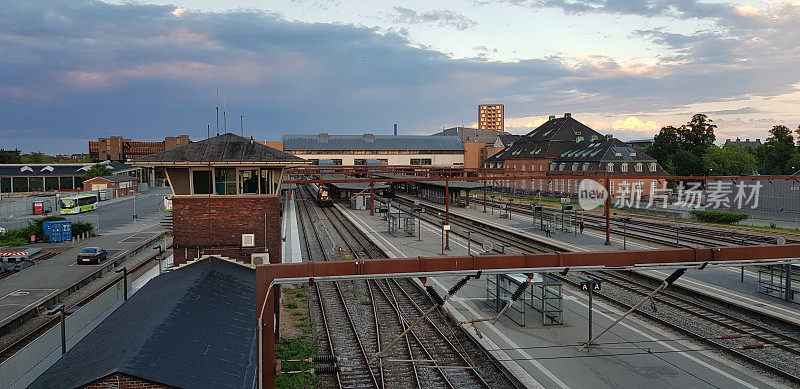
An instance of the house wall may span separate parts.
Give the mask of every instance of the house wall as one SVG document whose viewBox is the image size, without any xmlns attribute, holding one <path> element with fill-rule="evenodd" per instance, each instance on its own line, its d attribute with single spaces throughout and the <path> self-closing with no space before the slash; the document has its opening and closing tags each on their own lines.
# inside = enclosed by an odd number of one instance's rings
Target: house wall
<svg viewBox="0 0 800 389">
<path fill-rule="evenodd" d="M 249 263 L 251 254 L 264 252 L 266 227 L 266 244 L 272 262 L 281 262 L 281 201 L 279 196 L 246 196 L 202 197 L 174 196 L 173 201 L 173 235 L 174 261 L 176 265 L 203 255 L 217 255 L 237 259 Z M 255 248 L 241 248 L 241 234 L 255 234 Z"/>
<path fill-rule="evenodd" d="M 487 151 L 487 147 L 486 143 L 480 142 L 464 142 L 463 144 L 465 149 L 464 158 L 464 167 L 473 169 L 481 167 L 484 159 L 488 158 Z"/>
<path fill-rule="evenodd" d="M 369 154 L 335 153 L 324 154 L 304 153 L 288 150 L 286 152 L 308 160 L 314 159 L 319 160 L 323 160 L 342 159 L 342 165 L 355 165 L 355 159 L 364 159 L 369 160 L 386 159 L 388 165 L 410 165 L 411 159 L 431 159 L 431 166 L 462 166 L 464 162 L 464 152 L 457 153 L 427 154 L 391 154 L 371 153 Z"/>
<path fill-rule="evenodd" d="M 172 190 L 174 195 L 187 195 L 191 193 L 190 191 L 189 168 L 166 168 L 165 170 Z"/>
<path fill-rule="evenodd" d="M 167 386 L 161 385 L 134 377 L 124 374 L 118 373 L 114 373 L 105 377 L 86 386 L 85 388 L 90 389 L 147 389 L 168 388 Z"/>
</svg>

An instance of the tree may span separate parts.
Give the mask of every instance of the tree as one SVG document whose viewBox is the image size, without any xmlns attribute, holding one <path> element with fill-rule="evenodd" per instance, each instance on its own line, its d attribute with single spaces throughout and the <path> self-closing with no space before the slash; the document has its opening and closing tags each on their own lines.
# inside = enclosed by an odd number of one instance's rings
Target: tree
<svg viewBox="0 0 800 389">
<path fill-rule="evenodd" d="M 760 172 L 764 174 L 776 174 L 776 175 L 793 173 L 789 164 L 789 160 L 795 152 L 795 147 L 794 138 L 791 131 L 787 126 L 781 125 L 776 125 L 769 131 L 770 135 L 762 146 L 757 151 L 761 163 Z"/>
<path fill-rule="evenodd" d="M 86 173 L 85 178 L 88 179 L 96 177 L 99 177 L 111 175 L 111 170 L 104 164 L 94 164 Z"/>
<path fill-rule="evenodd" d="M 46 163 L 50 162 L 48 158 L 41 152 L 31 152 L 33 153 L 22 155 L 21 158 L 21 163 L 26 163 L 37 164 Z"/>
<path fill-rule="evenodd" d="M 674 174 L 683 176 L 694 175 L 703 175 L 705 172 L 703 166 L 703 162 L 702 155 L 695 154 L 691 151 L 682 148 L 674 155 L 672 163 L 674 166 Z"/>
<path fill-rule="evenodd" d="M 800 153 L 794 153 L 788 161 L 787 164 L 788 169 L 789 167 L 789 173 L 792 174 L 796 173 L 796 172 L 800 171 Z"/>
<path fill-rule="evenodd" d="M 710 175 L 750 175 L 758 169 L 758 162 L 755 157 L 746 148 L 734 143 L 729 143 L 720 148 L 715 146 L 710 147 L 703 156 L 703 166 Z"/>
<path fill-rule="evenodd" d="M 680 128 L 681 139 L 683 147 L 697 155 L 703 155 L 707 149 L 714 145 L 715 137 L 714 130 L 717 126 L 710 123 L 714 122 L 704 114 L 695 114 L 688 123 Z"/>
<path fill-rule="evenodd" d="M 678 133 L 678 129 L 672 126 L 667 126 L 662 128 L 654 138 L 654 142 L 645 148 L 645 154 L 655 158 L 658 163 L 669 173 L 674 173 L 673 157 L 681 148 L 681 141 Z"/>
</svg>

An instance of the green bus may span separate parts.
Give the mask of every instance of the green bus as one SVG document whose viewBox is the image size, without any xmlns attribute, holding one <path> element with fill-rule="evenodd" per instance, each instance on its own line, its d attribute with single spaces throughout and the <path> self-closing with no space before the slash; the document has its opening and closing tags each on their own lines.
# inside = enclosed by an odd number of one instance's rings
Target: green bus
<svg viewBox="0 0 800 389">
<path fill-rule="evenodd" d="M 76 214 L 93 210 L 97 208 L 97 196 L 86 194 L 79 194 L 79 195 L 68 197 L 64 197 L 59 200 L 59 207 L 62 214 Z"/>
</svg>

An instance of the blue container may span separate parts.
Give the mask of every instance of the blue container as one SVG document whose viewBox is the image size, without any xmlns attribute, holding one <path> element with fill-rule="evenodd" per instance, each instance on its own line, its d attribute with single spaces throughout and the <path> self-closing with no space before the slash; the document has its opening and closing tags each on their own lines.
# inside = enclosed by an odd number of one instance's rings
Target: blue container
<svg viewBox="0 0 800 389">
<path fill-rule="evenodd" d="M 72 234 L 71 221 L 61 221 L 62 225 L 62 236 L 61 240 L 64 241 L 72 241 Z"/>
<path fill-rule="evenodd" d="M 71 225 L 71 221 L 51 221 L 43 222 L 42 226 L 44 234 L 48 237 L 49 241 L 54 243 L 59 242 L 72 240 Z"/>
</svg>

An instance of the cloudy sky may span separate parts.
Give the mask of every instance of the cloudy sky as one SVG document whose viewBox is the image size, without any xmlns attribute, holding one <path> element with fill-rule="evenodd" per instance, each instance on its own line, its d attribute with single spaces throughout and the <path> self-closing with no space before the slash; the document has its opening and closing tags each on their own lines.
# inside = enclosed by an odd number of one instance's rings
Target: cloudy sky
<svg viewBox="0 0 800 389">
<path fill-rule="evenodd" d="M 685 0 L 662 1 L 582 0 L 349 1 L 345 0 L 237 1 L 202 0 L 169 2 L 0 0 L 0 147 L 49 152 L 87 152 L 87 140 L 114 134 L 147 141 L 187 132 L 193 139 L 205 138 L 208 124 L 214 133 L 216 100 L 228 113 L 227 127 L 238 133 L 242 115 L 246 135 L 277 141 L 284 133 L 390 133 L 394 122 L 404 134 L 429 134 L 445 126 L 475 125 L 478 103 L 505 103 L 506 125 L 511 132 L 525 133 L 551 115 L 567 112 L 592 127 L 625 140 L 653 136 L 662 125 L 679 125 L 698 112 L 708 113 L 719 127 L 717 138 L 764 138 L 771 125 L 784 124 L 796 129 L 800 119 L 800 0 L 776 0 L 728 2 Z"/>
</svg>

